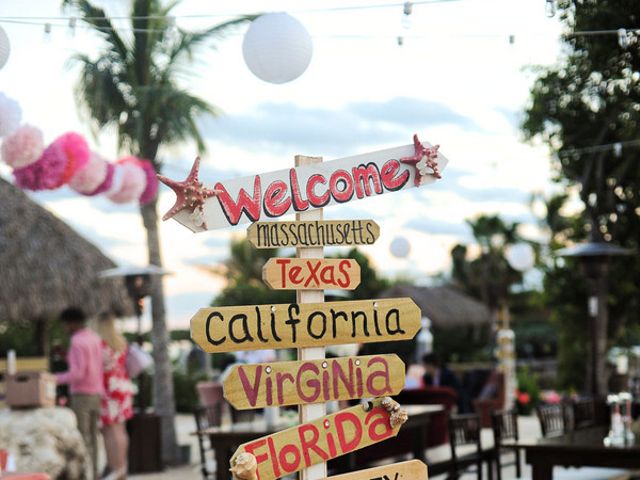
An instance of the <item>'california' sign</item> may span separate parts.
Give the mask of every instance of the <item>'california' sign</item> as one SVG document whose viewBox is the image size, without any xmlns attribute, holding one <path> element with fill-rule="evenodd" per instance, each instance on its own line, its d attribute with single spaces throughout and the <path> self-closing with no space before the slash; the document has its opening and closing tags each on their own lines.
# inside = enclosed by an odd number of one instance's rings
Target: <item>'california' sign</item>
<svg viewBox="0 0 640 480">
<path fill-rule="evenodd" d="M 287 214 L 311 210 L 432 183 L 438 178 L 448 162 L 446 158 L 428 143 L 421 143 L 415 135 L 413 144 L 345 158 L 215 183 L 212 187 L 205 187 L 198 177 L 199 160 L 197 160 L 188 178 L 181 183 L 159 176 L 160 180 L 174 190 L 177 196 L 176 203 L 163 219 L 173 218 L 195 232 L 278 218 Z"/>
</svg>

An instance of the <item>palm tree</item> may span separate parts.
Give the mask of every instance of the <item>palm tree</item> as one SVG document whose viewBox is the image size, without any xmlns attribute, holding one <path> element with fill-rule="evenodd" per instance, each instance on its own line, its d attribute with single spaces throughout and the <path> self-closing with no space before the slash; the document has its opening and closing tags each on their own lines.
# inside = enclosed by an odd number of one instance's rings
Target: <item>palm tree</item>
<svg viewBox="0 0 640 480">
<path fill-rule="evenodd" d="M 103 47 L 97 55 L 77 54 L 71 60 L 81 69 L 76 88 L 77 102 L 87 116 L 95 135 L 104 130 L 117 131 L 119 149 L 151 161 L 159 173 L 163 163 L 158 156 L 159 147 L 194 139 L 200 152 L 204 152 L 205 146 L 197 125 L 197 119 L 203 115 L 216 115 L 218 110 L 205 100 L 189 93 L 178 85 L 178 79 L 185 80 L 195 51 L 208 41 L 220 39 L 233 27 L 252 20 L 256 16 L 243 16 L 196 33 L 187 32 L 175 27 L 170 11 L 179 3 L 175 0 L 164 5 L 158 0 L 133 0 L 131 8 L 130 27 L 115 26 L 102 9 L 85 0 L 63 0 L 63 5 L 78 10 L 81 20 L 93 28 L 103 39 Z M 155 369 L 153 399 L 156 413 L 162 417 L 163 460 L 169 463 L 175 459 L 176 445 L 174 424 L 175 408 L 170 360 L 168 354 L 169 338 L 165 320 L 165 307 L 162 280 L 156 276 L 152 290 L 151 299 L 153 324 L 151 336 L 154 348 Z M 149 264 L 162 265 L 158 224 L 157 201 L 139 207 L 146 234 Z"/>
</svg>

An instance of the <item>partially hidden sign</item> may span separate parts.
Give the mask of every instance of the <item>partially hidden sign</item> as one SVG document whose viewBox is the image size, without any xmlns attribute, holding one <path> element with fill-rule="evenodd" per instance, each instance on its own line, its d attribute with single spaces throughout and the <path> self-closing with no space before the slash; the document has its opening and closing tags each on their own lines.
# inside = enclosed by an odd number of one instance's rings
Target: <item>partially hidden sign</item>
<svg viewBox="0 0 640 480">
<path fill-rule="evenodd" d="M 446 158 L 428 143 L 421 143 L 415 135 L 413 144 L 339 159 L 240 178 L 204 184 L 198 178 L 198 160 L 186 181 L 177 182 L 161 176 L 160 180 L 172 188 L 177 194 L 176 203 L 162 219 L 174 218 L 192 231 L 197 232 L 264 220 L 275 219 L 291 213 L 308 211 L 432 183 L 438 178 L 448 162 Z"/>
<path fill-rule="evenodd" d="M 354 472 L 328 477 L 322 480 L 428 480 L 427 466 L 422 462 L 418 460 L 411 460 L 403 462 L 371 468 Z"/>
<path fill-rule="evenodd" d="M 327 220 L 284 222 L 256 222 L 247 228 L 247 238 L 251 244 L 260 249 L 268 248 L 301 247 L 371 245 L 379 238 L 380 228 L 374 220 L 357 220 Z"/>
<path fill-rule="evenodd" d="M 386 299 L 319 303 L 216 307 L 201 308 L 191 319 L 191 337 L 205 352 L 212 353 L 247 350 L 313 347 L 351 343 L 365 343 L 413 339 L 421 327 L 421 312 L 411 298 L 390 298 Z"/>
<path fill-rule="evenodd" d="M 270 288 L 279 290 L 286 289 L 306 290 L 313 289 L 333 289 L 354 290 L 360 283 L 360 267 L 356 260 L 350 259 L 293 258 L 270 258 L 263 268 L 263 280 Z"/>
<path fill-rule="evenodd" d="M 367 411 L 360 405 L 299 425 L 241 445 L 231 458 L 231 466 L 235 466 L 235 460 L 241 453 L 246 452 L 256 456 L 258 479 L 263 480 L 274 480 L 318 463 L 324 462 L 396 436 L 400 427 L 391 428 L 390 423 L 390 415 L 380 404 L 380 400 L 375 400 L 371 409 Z"/>
<path fill-rule="evenodd" d="M 364 398 L 390 396 L 398 394 L 404 386 L 405 366 L 401 359 L 395 354 L 378 355 L 324 359 L 319 360 L 279 362 L 233 366 L 223 383 L 225 398 L 237 409 L 251 409 L 274 406 L 294 405 Z"/>
</svg>

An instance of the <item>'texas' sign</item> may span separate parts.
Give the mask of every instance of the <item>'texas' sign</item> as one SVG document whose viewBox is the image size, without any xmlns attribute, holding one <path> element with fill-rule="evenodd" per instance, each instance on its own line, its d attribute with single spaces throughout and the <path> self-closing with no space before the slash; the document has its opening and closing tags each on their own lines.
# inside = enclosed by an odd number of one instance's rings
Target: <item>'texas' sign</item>
<svg viewBox="0 0 640 480">
<path fill-rule="evenodd" d="M 350 343 L 366 343 L 386 341 L 408 340 L 414 337 L 421 327 L 421 311 L 411 298 L 387 298 L 385 299 L 319 303 L 216 307 L 201 308 L 191 320 L 191 337 L 204 351 L 210 353 L 248 350 L 314 347 Z"/>
<path fill-rule="evenodd" d="M 198 160 L 185 182 L 178 182 L 159 176 L 160 180 L 172 188 L 178 196 L 175 206 L 162 218 L 174 218 L 194 232 L 277 218 L 290 213 L 306 211 L 431 183 L 440 176 L 447 163 L 447 159 L 428 143 L 422 144 L 414 135 L 414 144 L 344 158 L 317 164 L 309 165 L 220 182 L 206 187 L 198 180 Z"/>
<path fill-rule="evenodd" d="M 390 427 L 390 414 L 381 406 L 379 400 L 375 400 L 373 408 L 366 412 L 361 405 L 349 408 L 285 430 L 251 441 L 240 446 L 231 459 L 232 467 L 239 454 L 245 452 L 255 455 L 257 463 L 258 480 L 273 480 L 311 466 L 346 454 L 396 436 L 401 426 Z"/>
<path fill-rule="evenodd" d="M 380 397 L 398 394 L 404 386 L 405 374 L 405 366 L 398 356 L 393 354 L 300 361 L 279 362 L 233 366 L 223 383 L 225 397 L 236 409 L 252 409 L 264 407 L 318 403 L 334 400 L 344 400 L 368 397 Z"/>
</svg>

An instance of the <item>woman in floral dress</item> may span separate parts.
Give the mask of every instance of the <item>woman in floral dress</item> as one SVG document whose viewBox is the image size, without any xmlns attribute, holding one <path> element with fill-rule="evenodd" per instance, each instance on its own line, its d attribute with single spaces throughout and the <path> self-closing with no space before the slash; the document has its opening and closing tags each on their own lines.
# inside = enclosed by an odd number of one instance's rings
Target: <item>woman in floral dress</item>
<svg viewBox="0 0 640 480">
<path fill-rule="evenodd" d="M 101 314 L 98 319 L 97 330 L 103 342 L 104 382 L 104 393 L 101 400 L 101 429 L 105 446 L 109 474 L 106 478 L 110 480 L 126 480 L 127 468 L 128 437 L 124 423 L 133 415 L 132 406 L 133 386 L 126 372 L 127 343 L 124 337 L 116 329 L 114 317 L 110 314 Z"/>
</svg>

